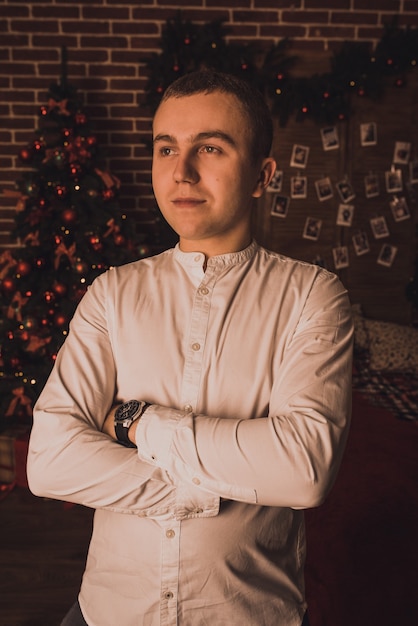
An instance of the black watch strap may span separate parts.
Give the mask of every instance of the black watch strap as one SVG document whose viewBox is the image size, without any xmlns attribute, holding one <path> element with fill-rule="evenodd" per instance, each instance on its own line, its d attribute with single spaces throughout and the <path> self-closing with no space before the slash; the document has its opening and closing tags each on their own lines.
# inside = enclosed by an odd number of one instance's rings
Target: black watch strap
<svg viewBox="0 0 418 626">
<path fill-rule="evenodd" d="M 130 448 L 134 448 L 138 447 L 129 439 L 128 433 L 129 429 L 133 422 L 139 419 L 150 404 L 145 402 L 135 400 L 131 400 L 125 403 L 124 403 L 117 408 L 114 415 L 114 420 L 115 432 L 118 443 Z"/>
</svg>

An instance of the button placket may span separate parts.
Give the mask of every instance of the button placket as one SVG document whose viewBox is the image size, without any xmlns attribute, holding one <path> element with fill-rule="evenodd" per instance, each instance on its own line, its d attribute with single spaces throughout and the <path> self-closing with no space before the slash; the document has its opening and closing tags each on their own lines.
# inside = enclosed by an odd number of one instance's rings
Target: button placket
<svg viewBox="0 0 418 626">
<path fill-rule="evenodd" d="M 206 282 L 200 284 L 195 293 L 193 304 L 190 327 L 188 346 L 185 357 L 185 363 L 183 375 L 182 396 L 182 402 L 183 406 L 195 410 L 197 405 L 201 375 L 209 316 L 210 312 L 211 290 L 207 283 L 208 277 L 205 277 Z"/>
<path fill-rule="evenodd" d="M 172 520 L 162 524 L 162 530 L 163 534 L 162 541 L 162 561 L 161 594 L 161 624 L 165 626 L 173 626 L 177 625 L 177 595 L 178 585 L 179 563 L 180 523 L 182 522 Z"/>
</svg>

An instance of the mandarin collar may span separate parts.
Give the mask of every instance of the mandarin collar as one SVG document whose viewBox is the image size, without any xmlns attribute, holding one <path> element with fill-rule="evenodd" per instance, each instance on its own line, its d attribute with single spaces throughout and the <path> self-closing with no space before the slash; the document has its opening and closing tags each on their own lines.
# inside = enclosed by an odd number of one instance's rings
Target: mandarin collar
<svg viewBox="0 0 418 626">
<path fill-rule="evenodd" d="M 240 251 L 218 255 L 208 258 L 207 265 L 208 268 L 223 267 L 244 263 L 252 258 L 258 249 L 258 245 L 254 239 L 249 246 Z M 205 256 L 202 252 L 185 252 L 180 249 L 179 243 L 177 243 L 174 249 L 174 258 L 180 262 L 184 267 L 203 267 Z"/>
</svg>

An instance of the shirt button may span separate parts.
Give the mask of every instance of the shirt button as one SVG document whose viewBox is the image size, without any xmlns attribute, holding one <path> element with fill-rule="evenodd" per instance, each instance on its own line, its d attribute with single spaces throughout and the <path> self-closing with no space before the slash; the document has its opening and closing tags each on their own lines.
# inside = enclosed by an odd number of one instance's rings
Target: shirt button
<svg viewBox="0 0 418 626">
<path fill-rule="evenodd" d="M 168 529 L 166 532 L 166 537 L 170 539 L 175 537 L 175 531 L 172 529 Z"/>
<path fill-rule="evenodd" d="M 203 295 L 208 295 L 209 291 L 209 289 L 205 287 L 201 287 L 199 290 L 200 294 Z"/>
<path fill-rule="evenodd" d="M 192 346 L 193 351 L 199 351 L 201 346 L 200 345 L 200 344 L 196 342 L 197 343 L 193 343 Z"/>
<path fill-rule="evenodd" d="M 202 257 L 201 255 L 197 255 L 194 257 L 194 261 L 197 263 L 202 261 Z"/>
<path fill-rule="evenodd" d="M 164 593 L 164 598 L 168 600 L 172 599 L 174 594 L 170 591 L 168 591 Z"/>
<path fill-rule="evenodd" d="M 197 477 L 194 477 L 192 480 L 192 482 L 196 485 L 200 485 L 200 481 L 201 482 Z"/>
<path fill-rule="evenodd" d="M 184 411 L 188 412 L 192 412 L 193 408 L 192 405 L 188 404 L 184 405 Z"/>
</svg>

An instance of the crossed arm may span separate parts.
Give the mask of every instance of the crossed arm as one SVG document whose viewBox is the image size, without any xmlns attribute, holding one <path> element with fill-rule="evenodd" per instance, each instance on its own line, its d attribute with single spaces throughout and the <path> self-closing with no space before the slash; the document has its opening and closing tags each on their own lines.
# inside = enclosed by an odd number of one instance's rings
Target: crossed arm
<svg viewBox="0 0 418 626">
<path fill-rule="evenodd" d="M 36 494 L 76 502 L 96 508 L 108 508 L 119 512 L 161 518 L 185 518 L 199 511 L 206 516 L 217 515 L 220 497 L 262 505 L 302 508 L 320 504 L 334 480 L 342 456 L 350 413 L 352 324 L 346 295 L 340 288 L 323 295 L 334 305 L 327 308 L 327 301 L 317 314 L 315 306 L 307 310 L 304 322 L 295 334 L 274 383 L 269 414 L 251 419 L 228 418 L 188 413 L 178 409 L 152 404 L 138 421 L 132 425 L 129 437 L 138 444 L 138 450 L 125 448 L 114 442 L 113 415 L 115 396 L 116 367 L 106 325 L 100 282 L 84 299 L 73 321 L 71 332 L 59 355 L 51 377 L 36 406 L 28 463 L 28 475 L 31 488 Z"/>
</svg>

